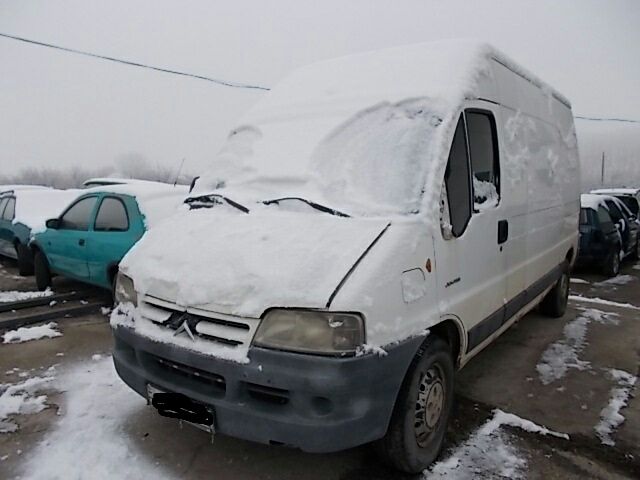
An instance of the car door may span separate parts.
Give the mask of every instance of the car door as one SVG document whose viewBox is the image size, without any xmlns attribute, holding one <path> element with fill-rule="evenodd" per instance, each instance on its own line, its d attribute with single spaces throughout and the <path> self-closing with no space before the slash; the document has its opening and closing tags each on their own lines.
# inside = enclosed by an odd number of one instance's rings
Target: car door
<svg viewBox="0 0 640 480">
<path fill-rule="evenodd" d="M 9 197 L 3 197 L 0 201 L 0 255 L 6 256 L 9 254 L 8 249 L 8 235 L 9 231 L 8 229 L 9 225 L 8 221 L 4 219 L 4 211 L 6 206 L 8 202 Z"/>
<path fill-rule="evenodd" d="M 60 216 L 58 229 L 48 229 L 44 238 L 44 249 L 52 271 L 63 274 L 67 276 L 86 281 L 89 279 L 89 271 L 87 261 L 87 254 L 89 227 L 93 221 L 97 199 L 96 195 L 81 197 L 75 202 Z"/>
<path fill-rule="evenodd" d="M 635 245 L 635 238 L 631 239 L 631 234 L 629 222 L 625 217 L 620 209 L 613 200 L 607 199 L 605 201 L 608 208 L 610 216 L 619 233 L 622 240 L 623 251 L 626 255 Z"/>
<path fill-rule="evenodd" d="M 500 197 L 499 174 L 499 155 L 496 138 L 496 123 L 492 110 L 467 109 L 459 119 L 452 143 L 445 178 L 446 199 L 443 199 L 444 217 L 449 217 L 443 228 L 443 240 L 435 241 L 440 314 L 456 317 L 462 321 L 467 331 L 467 352 L 472 351 L 499 329 L 505 321 L 506 265 L 503 249 L 507 232 L 501 227 L 504 211 Z"/>
<path fill-rule="evenodd" d="M 90 238 L 87 255 L 89 271 L 92 283 L 98 284 L 107 288 L 111 287 L 110 269 L 118 264 L 122 258 L 136 241 L 143 235 L 144 229 L 142 221 L 135 199 L 129 196 L 112 194 L 101 197 Z"/>
</svg>

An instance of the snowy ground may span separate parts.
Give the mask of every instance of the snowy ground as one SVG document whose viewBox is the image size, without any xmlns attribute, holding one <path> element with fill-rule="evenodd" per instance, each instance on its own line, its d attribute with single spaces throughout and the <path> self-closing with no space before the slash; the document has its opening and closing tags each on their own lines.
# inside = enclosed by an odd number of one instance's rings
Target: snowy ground
<svg viewBox="0 0 640 480">
<path fill-rule="evenodd" d="M 445 449 L 438 462 L 416 479 L 570 478 L 636 478 L 640 467 L 640 406 L 637 380 L 640 350 L 640 296 L 636 293 L 640 272 L 626 264 L 624 274 L 634 278 L 601 284 L 602 279 L 587 273 L 578 275 L 584 281 L 572 282 L 572 305 L 564 319 L 553 320 L 532 312 L 459 373 L 455 410 Z M 212 446 L 208 434 L 159 416 L 117 378 L 112 366 L 110 331 L 104 314 L 75 319 L 64 319 L 20 332 L 0 332 L 4 339 L 17 337 L 30 341 L 0 343 L 0 478 L 5 479 L 183 479 L 213 478 L 220 479 L 267 478 L 276 479 L 393 479 L 402 477 L 380 464 L 371 449 L 366 446 L 330 455 L 314 455 L 217 436 Z M 0 276 L 14 274 L 7 266 Z"/>
</svg>

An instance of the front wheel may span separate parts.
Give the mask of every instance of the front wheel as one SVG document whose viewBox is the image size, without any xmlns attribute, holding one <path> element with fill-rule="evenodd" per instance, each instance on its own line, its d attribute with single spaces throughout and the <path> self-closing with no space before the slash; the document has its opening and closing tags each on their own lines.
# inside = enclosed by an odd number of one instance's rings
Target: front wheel
<svg viewBox="0 0 640 480">
<path fill-rule="evenodd" d="M 615 247 L 617 248 L 613 248 L 607 257 L 604 265 L 603 272 L 606 276 L 610 277 L 614 277 L 619 274 L 620 266 L 620 261 L 621 251 L 619 247 Z"/>
<path fill-rule="evenodd" d="M 565 263 L 561 276 L 555 285 L 547 294 L 540 305 L 541 312 L 545 315 L 555 318 L 562 317 L 566 311 L 568 302 L 570 278 L 569 267 Z"/>
<path fill-rule="evenodd" d="M 428 340 L 421 348 L 406 376 L 399 394 L 386 435 L 377 444 L 378 451 L 392 466 L 404 472 L 414 474 L 423 471 L 438 457 L 442 448 L 453 403 L 454 364 L 449 346 L 444 340 L 435 337 Z"/>
<path fill-rule="evenodd" d="M 34 274 L 34 270 L 33 257 L 31 250 L 25 245 L 18 243 L 15 248 L 16 249 L 18 269 L 19 275 L 24 276 L 29 276 Z"/>
<path fill-rule="evenodd" d="M 36 283 L 38 290 L 43 291 L 50 287 L 52 283 L 52 278 L 47 259 L 45 255 L 40 251 L 36 251 L 34 259 L 34 266 Z"/>
</svg>

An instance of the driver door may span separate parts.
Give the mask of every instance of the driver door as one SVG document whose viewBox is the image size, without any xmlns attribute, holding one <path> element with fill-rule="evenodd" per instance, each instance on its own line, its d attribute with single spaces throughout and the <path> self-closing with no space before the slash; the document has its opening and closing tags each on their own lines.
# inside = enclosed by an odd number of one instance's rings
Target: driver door
<svg viewBox="0 0 640 480">
<path fill-rule="evenodd" d="M 57 229 L 48 229 L 44 248 L 52 271 L 74 278 L 85 281 L 89 279 L 89 272 L 87 254 L 88 231 L 94 217 L 97 197 L 93 196 L 83 197 L 70 206 L 62 215 Z"/>
</svg>

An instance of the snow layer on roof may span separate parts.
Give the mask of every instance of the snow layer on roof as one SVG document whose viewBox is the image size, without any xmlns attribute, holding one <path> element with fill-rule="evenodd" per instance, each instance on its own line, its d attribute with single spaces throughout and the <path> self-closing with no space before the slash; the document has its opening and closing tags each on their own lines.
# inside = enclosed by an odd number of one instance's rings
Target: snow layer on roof
<svg viewBox="0 0 640 480">
<path fill-rule="evenodd" d="M 62 212 L 81 192 L 80 190 L 28 189 L 15 191 L 16 202 L 15 217 L 13 223 L 21 223 L 31 229 L 31 235 L 45 230 L 45 223 L 47 219 L 58 217 Z"/>
<path fill-rule="evenodd" d="M 596 211 L 600 206 L 608 210 L 608 207 L 605 201 L 608 198 L 612 198 L 605 195 L 587 194 L 581 194 L 581 208 L 590 208 Z"/>
<path fill-rule="evenodd" d="M 285 79 L 245 116 L 240 127 L 234 130 L 213 163 L 210 173 L 201 176 L 193 195 L 208 193 L 224 184 L 230 193 L 241 184 L 261 184 L 261 192 L 270 189 L 270 197 L 289 196 L 294 188 L 300 196 L 316 195 L 313 200 L 356 215 L 405 214 L 415 211 L 417 202 L 423 205 L 437 203 L 444 164 L 459 107 L 465 98 L 475 98 L 490 85 L 492 58 L 538 85 L 547 93 L 568 105 L 566 99 L 489 45 L 469 40 L 452 40 L 389 49 L 329 60 L 301 68 Z M 423 161 L 426 157 L 439 160 L 434 162 Z"/>
<path fill-rule="evenodd" d="M 620 195 L 635 195 L 640 192 L 640 188 L 611 188 L 609 189 L 599 189 L 590 191 L 593 194 L 599 194 Z"/>
<path fill-rule="evenodd" d="M 183 202 L 188 193 L 188 187 L 180 185 L 175 186 L 158 182 L 137 181 L 137 182 L 127 184 L 109 185 L 90 188 L 83 191 L 83 193 L 96 192 L 103 192 L 126 195 L 136 198 L 140 211 L 144 216 L 147 227 L 154 225 L 176 212 Z"/>
<path fill-rule="evenodd" d="M 5 192 L 18 190 L 37 189 L 50 189 L 50 187 L 35 185 L 12 184 L 5 184 L 0 186 L 0 194 Z"/>
</svg>

